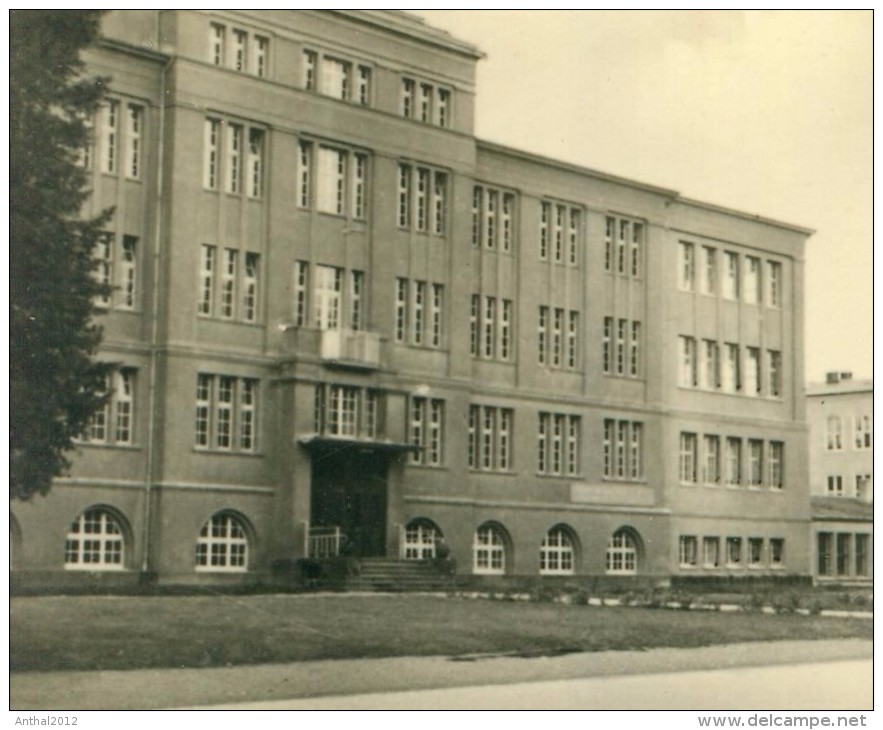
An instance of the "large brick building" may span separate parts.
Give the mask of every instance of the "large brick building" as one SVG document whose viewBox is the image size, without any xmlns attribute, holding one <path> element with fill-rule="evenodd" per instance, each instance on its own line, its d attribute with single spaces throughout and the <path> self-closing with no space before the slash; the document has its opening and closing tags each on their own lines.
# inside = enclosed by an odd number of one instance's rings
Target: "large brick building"
<svg viewBox="0 0 883 730">
<path fill-rule="evenodd" d="M 110 12 L 101 42 L 85 54 L 90 72 L 112 76 L 108 98 L 94 122 L 94 144 L 84 156 L 93 191 L 86 214 L 115 205 L 114 221 L 98 248 L 99 275 L 118 287 L 103 307 L 104 359 L 121 364 L 110 385 L 114 397 L 83 438 L 71 475 L 58 479 L 49 497 L 12 505 L 13 567 L 22 582 L 136 581 L 142 574 L 166 583 L 262 580 L 274 562 L 335 551 L 344 532 L 363 554 L 405 559 L 430 556 L 442 534 L 462 574 L 644 576 L 809 575 L 811 553 L 803 397 L 803 252 L 807 229 L 685 198 L 676 192 L 479 140 L 473 135 L 477 49 L 402 13 L 390 11 L 140 11 Z"/>
</svg>

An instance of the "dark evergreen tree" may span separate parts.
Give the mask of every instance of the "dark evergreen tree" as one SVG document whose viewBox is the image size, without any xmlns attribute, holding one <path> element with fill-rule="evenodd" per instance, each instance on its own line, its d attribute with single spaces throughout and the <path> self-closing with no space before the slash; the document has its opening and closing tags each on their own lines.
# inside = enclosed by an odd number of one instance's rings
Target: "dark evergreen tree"
<svg viewBox="0 0 883 730">
<path fill-rule="evenodd" d="M 85 171 L 77 161 L 88 140 L 87 122 L 101 99 L 106 79 L 84 77 L 80 51 L 97 39 L 101 11 L 59 11 L 11 10 L 9 16 L 10 72 L 10 498 L 26 499 L 49 490 L 53 478 L 70 467 L 66 454 L 93 414 L 104 402 L 105 381 L 110 368 L 93 360 L 101 339 L 101 329 L 92 322 L 94 297 L 109 292 L 94 279 L 93 250 L 100 228 L 107 223 L 109 212 L 92 221 L 80 220 L 81 207 L 87 195 Z"/>
</svg>

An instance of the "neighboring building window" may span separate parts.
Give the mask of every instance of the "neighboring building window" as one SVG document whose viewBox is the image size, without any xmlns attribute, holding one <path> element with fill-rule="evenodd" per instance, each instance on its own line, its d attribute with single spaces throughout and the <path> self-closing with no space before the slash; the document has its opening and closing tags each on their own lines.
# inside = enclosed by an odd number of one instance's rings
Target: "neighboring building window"
<svg viewBox="0 0 883 730">
<path fill-rule="evenodd" d="M 869 473 L 864 475 L 855 475 L 855 494 L 856 498 L 865 501 L 871 501 L 872 493 L 872 477 Z"/>
<path fill-rule="evenodd" d="M 827 478 L 827 488 L 828 496 L 833 496 L 840 497 L 844 496 L 843 483 L 843 479 L 841 475 L 829 475 Z"/>
<path fill-rule="evenodd" d="M 679 243 L 679 272 L 678 285 L 680 290 L 684 291 L 693 292 L 695 285 L 695 249 L 694 244 L 683 241 Z"/>
<path fill-rule="evenodd" d="M 125 566 L 125 542 L 123 530 L 119 520 L 110 512 L 101 508 L 92 508 L 83 512 L 72 522 L 66 535 L 64 565 L 66 570 L 87 570 L 92 571 L 123 570 Z"/>
<path fill-rule="evenodd" d="M 210 62 L 217 66 L 224 66 L 224 54 L 226 42 L 226 30 L 224 26 L 216 23 L 210 23 Z"/>
<path fill-rule="evenodd" d="M 195 567 L 198 572 L 246 572 L 248 563 L 248 539 L 243 523 L 237 516 L 227 513 L 217 513 L 203 525 L 196 542 Z"/>
<path fill-rule="evenodd" d="M 406 118 L 413 118 L 414 114 L 415 91 L 416 85 L 414 79 L 403 78 L 401 84 L 401 115 Z"/>
<path fill-rule="evenodd" d="M 620 529 L 612 535 L 607 547 L 606 556 L 606 573 L 611 574 L 636 574 L 638 561 L 638 546 L 635 538 L 628 530 Z"/>
<path fill-rule="evenodd" d="M 253 69 L 255 74 L 259 77 L 267 77 L 269 53 L 269 39 L 255 35 L 253 47 Z"/>
<path fill-rule="evenodd" d="M 782 299 L 782 266 L 779 262 L 767 261 L 767 304 L 771 307 L 781 307 Z"/>
<path fill-rule="evenodd" d="M 737 300 L 739 296 L 739 258 L 738 254 L 731 252 L 724 252 L 724 268 L 722 286 L 722 296 L 727 299 L 733 300 Z"/>
<path fill-rule="evenodd" d="M 820 532 L 817 536 L 817 571 L 820 576 L 828 576 L 833 575 L 833 533 L 827 532 Z"/>
<path fill-rule="evenodd" d="M 411 453 L 411 463 L 436 466 L 442 464 L 443 456 L 444 410 L 444 401 L 437 399 L 430 399 L 422 397 L 412 397 L 410 407 L 411 414 L 410 423 L 410 443 L 420 449 Z"/>
<path fill-rule="evenodd" d="M 304 50 L 302 67 L 303 71 L 303 85 L 306 90 L 314 91 L 316 87 L 317 52 L 310 50 Z"/>
<path fill-rule="evenodd" d="M 745 272 L 743 288 L 744 292 L 744 300 L 748 303 L 757 304 L 762 301 L 761 278 L 761 259 L 751 256 L 745 256 Z"/>
<path fill-rule="evenodd" d="M 763 566 L 763 538 L 749 538 L 747 543 L 748 545 L 748 558 L 747 563 L 749 568 L 758 568 Z"/>
<path fill-rule="evenodd" d="M 417 232 L 431 232 L 436 235 L 445 235 L 447 210 L 447 174 L 441 171 L 399 162 L 398 171 L 398 208 L 397 219 L 399 227 L 411 229 L 412 223 Z"/>
<path fill-rule="evenodd" d="M 197 377 L 195 424 L 195 444 L 197 448 L 224 451 L 255 452 L 256 448 L 255 416 L 257 393 L 257 381 L 253 379 L 201 373 Z"/>
<path fill-rule="evenodd" d="M 784 488 L 784 442 L 778 441 L 771 441 L 769 445 L 769 487 L 780 490 Z"/>
<path fill-rule="evenodd" d="M 738 537 L 728 537 L 726 540 L 726 559 L 727 567 L 734 568 L 742 567 L 742 538 Z"/>
<path fill-rule="evenodd" d="M 438 88 L 437 93 L 437 105 L 436 103 L 437 113 L 436 118 L 438 126 L 446 128 L 450 126 L 451 112 L 450 108 L 451 104 L 451 92 L 447 89 Z"/>
<path fill-rule="evenodd" d="M 499 250 L 507 253 L 514 250 L 515 210 L 515 196 L 511 193 L 476 185 L 473 190 L 472 241 L 474 247 L 482 247 L 491 250 Z"/>
<path fill-rule="evenodd" d="M 725 358 L 723 364 L 723 369 L 721 382 L 722 390 L 727 393 L 735 393 L 740 389 L 741 385 L 740 360 L 739 344 L 725 343 Z"/>
<path fill-rule="evenodd" d="M 405 560 L 430 560 L 436 558 L 436 542 L 442 538 L 442 534 L 439 528 L 430 520 L 422 519 L 418 519 L 410 521 L 405 529 L 403 556 Z"/>
<path fill-rule="evenodd" d="M 540 549 L 540 575 L 572 575 L 575 571 L 575 553 L 573 541 L 569 529 L 558 526 L 551 529 L 543 539 Z"/>
<path fill-rule="evenodd" d="M 763 453 L 764 441 L 755 439 L 748 439 L 748 485 L 751 487 L 760 487 L 763 483 Z"/>
<path fill-rule="evenodd" d="M 708 568 L 718 568 L 720 565 L 720 539 L 717 537 L 703 537 L 703 567 Z"/>
<path fill-rule="evenodd" d="M 604 419 L 603 459 L 603 476 L 607 479 L 625 480 L 632 481 L 641 479 L 643 475 L 643 423 L 611 419 Z"/>
<path fill-rule="evenodd" d="M 725 467 L 726 484 L 730 486 L 737 486 L 741 484 L 741 459 L 742 443 L 740 438 L 736 437 L 727 437 L 726 442 Z"/>
<path fill-rule="evenodd" d="M 233 42 L 233 52 L 231 60 L 231 67 L 235 70 L 241 72 L 246 71 L 247 57 L 247 33 L 241 30 L 234 29 L 232 32 Z"/>
<path fill-rule="evenodd" d="M 836 567 L 838 576 L 846 576 L 850 575 L 851 559 L 852 533 L 836 533 Z"/>
<path fill-rule="evenodd" d="M 855 534 L 855 575 L 862 577 L 870 577 L 870 535 L 866 534 Z"/>
<path fill-rule="evenodd" d="M 371 68 L 366 66 L 359 65 L 357 70 L 356 83 L 356 90 L 355 101 L 362 106 L 369 106 L 371 95 Z"/>
<path fill-rule="evenodd" d="M 679 458 L 679 480 L 683 483 L 696 483 L 697 479 L 697 435 L 693 433 L 686 433 L 682 432 L 680 435 Z"/>
<path fill-rule="evenodd" d="M 870 415 L 862 415 L 854 417 L 854 441 L 855 449 L 862 450 L 871 448 L 872 444 L 872 423 Z"/>
<path fill-rule="evenodd" d="M 682 535 L 679 539 L 679 564 L 681 568 L 696 568 L 698 565 L 698 540 L 696 536 L 688 535 Z"/>
<path fill-rule="evenodd" d="M 490 524 L 483 524 L 475 533 L 473 545 L 473 572 L 477 574 L 504 574 L 506 569 L 506 547 L 504 535 L 497 526 Z"/>
<path fill-rule="evenodd" d="M 382 402 L 378 391 L 355 386 L 321 383 L 316 386 L 314 407 L 316 433 L 320 435 L 356 438 L 376 439 L 381 432 Z"/>
<path fill-rule="evenodd" d="M 751 396 L 760 395 L 761 391 L 760 349 L 753 347 L 746 347 L 746 364 L 745 362 L 744 394 Z"/>
<path fill-rule="evenodd" d="M 697 377 L 698 373 L 697 350 L 696 341 L 694 337 L 680 336 L 679 341 L 680 356 L 679 383 L 682 387 L 695 387 L 698 383 Z"/>
<path fill-rule="evenodd" d="M 90 443 L 105 444 L 130 445 L 134 443 L 135 391 L 136 370 L 129 368 L 121 368 L 106 379 L 108 399 L 92 416 L 82 436 L 83 440 Z"/>
<path fill-rule="evenodd" d="M 704 466 L 703 464 L 703 483 L 708 484 L 716 485 L 720 483 L 721 473 L 721 460 L 720 437 L 716 435 L 704 435 L 703 440 Z"/>
<path fill-rule="evenodd" d="M 579 416 L 565 414 L 540 412 L 538 416 L 538 458 L 537 469 L 540 474 L 556 476 L 565 475 L 573 476 L 579 473 L 580 465 L 579 453 L 580 445 L 580 428 L 581 420 Z"/>
<path fill-rule="evenodd" d="M 717 286 L 717 253 L 715 248 L 707 246 L 702 246 L 701 293 L 711 295 L 716 294 Z"/>
<path fill-rule="evenodd" d="M 840 450 L 843 448 L 842 429 L 842 419 L 838 416 L 829 416 L 826 420 L 826 442 L 827 450 Z"/>
<path fill-rule="evenodd" d="M 719 346 L 716 341 L 704 339 L 702 342 L 702 363 L 700 373 L 700 383 L 703 388 L 712 389 L 717 389 L 720 385 L 720 367 Z"/>
<path fill-rule="evenodd" d="M 782 373 L 781 352 L 774 350 L 768 350 L 768 379 L 769 395 L 776 397 L 780 396 L 782 391 Z"/>
<path fill-rule="evenodd" d="M 436 348 L 441 347 L 443 335 L 443 317 L 444 285 L 435 283 L 396 278 L 395 314 L 395 341 L 416 346 Z"/>
<path fill-rule="evenodd" d="M 475 469 L 489 471 L 507 471 L 512 468 L 511 457 L 511 446 L 513 413 L 512 409 L 486 406 L 471 405 L 469 409 L 468 431 L 469 445 L 469 454 L 468 467 Z"/>
<path fill-rule="evenodd" d="M 781 538 L 770 538 L 769 543 L 769 550 L 770 568 L 781 568 L 785 567 L 785 540 Z"/>
</svg>

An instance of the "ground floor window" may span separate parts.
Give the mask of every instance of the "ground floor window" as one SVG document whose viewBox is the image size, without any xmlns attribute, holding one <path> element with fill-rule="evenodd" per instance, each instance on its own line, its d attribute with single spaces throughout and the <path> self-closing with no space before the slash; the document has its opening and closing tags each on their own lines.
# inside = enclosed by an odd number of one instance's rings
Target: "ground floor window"
<svg viewBox="0 0 883 730">
<path fill-rule="evenodd" d="M 218 513 L 203 525 L 200 531 L 196 547 L 196 570 L 209 572 L 218 571 L 243 572 L 247 571 L 248 549 L 248 539 L 242 520 L 232 513 Z"/>
<path fill-rule="evenodd" d="M 412 520 L 405 529 L 404 556 L 405 560 L 419 560 L 432 559 L 436 557 L 436 541 L 442 538 L 442 533 L 436 525 L 429 520 Z"/>
<path fill-rule="evenodd" d="M 473 572 L 483 574 L 504 574 L 506 565 L 506 550 L 503 532 L 498 526 L 491 524 L 484 524 L 475 532 L 473 548 Z"/>
<path fill-rule="evenodd" d="M 637 574 L 638 550 L 637 541 L 630 531 L 621 529 L 613 534 L 608 544 L 606 555 L 606 573 L 611 574 Z"/>
<path fill-rule="evenodd" d="M 109 511 L 99 508 L 91 508 L 82 513 L 73 521 L 66 536 L 65 549 L 65 569 L 84 570 L 122 570 L 124 566 L 124 533 L 119 520 Z"/>
<path fill-rule="evenodd" d="M 570 575 L 574 573 L 575 567 L 575 557 L 574 542 L 569 529 L 563 526 L 556 526 L 549 531 L 541 543 L 540 554 L 540 575 Z"/>
</svg>

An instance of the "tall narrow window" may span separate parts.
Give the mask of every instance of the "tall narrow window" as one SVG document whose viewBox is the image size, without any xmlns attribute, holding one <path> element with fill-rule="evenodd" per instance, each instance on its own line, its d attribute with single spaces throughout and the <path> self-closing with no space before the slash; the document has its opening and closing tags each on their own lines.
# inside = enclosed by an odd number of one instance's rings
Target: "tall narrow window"
<svg viewBox="0 0 883 730">
<path fill-rule="evenodd" d="M 127 104 L 127 151 L 126 176 L 131 179 L 139 179 L 141 175 L 141 162 L 142 152 L 141 139 L 144 111 L 142 106 Z"/>
<path fill-rule="evenodd" d="M 602 359 L 602 368 L 604 373 L 610 374 L 613 368 L 612 363 L 612 343 L 613 317 L 605 317 L 603 322 Z"/>
<path fill-rule="evenodd" d="M 708 246 L 702 246 L 703 259 L 702 264 L 702 284 L 701 289 L 702 293 L 710 295 L 716 293 L 717 271 L 716 249 Z"/>
<path fill-rule="evenodd" d="M 626 374 L 626 333 L 628 321 L 624 319 L 619 319 L 617 323 L 616 352 L 616 374 L 621 375 Z"/>
<path fill-rule="evenodd" d="M 215 190 L 218 186 L 219 160 L 220 121 L 213 119 L 206 119 L 205 123 L 204 140 L 204 171 L 203 184 L 205 188 Z"/>
<path fill-rule="evenodd" d="M 94 257 L 97 262 L 96 267 L 93 271 L 93 276 L 98 283 L 107 287 L 113 287 L 113 256 L 114 236 L 109 233 L 100 233 L 95 242 Z M 111 293 L 109 292 L 95 297 L 94 306 L 101 308 L 109 307 L 111 303 Z"/>
<path fill-rule="evenodd" d="M 212 315 L 214 306 L 214 285 L 215 267 L 216 247 L 209 245 L 201 245 L 201 252 L 200 277 L 200 297 L 198 307 L 198 313 L 205 315 Z"/>
<path fill-rule="evenodd" d="M 442 323 L 443 301 L 443 293 L 444 287 L 440 284 L 432 284 L 431 321 L 431 328 L 430 345 L 435 348 L 441 347 L 442 341 Z"/>
<path fill-rule="evenodd" d="M 117 169 L 117 163 L 119 144 L 119 102 L 114 100 L 107 100 L 101 108 L 102 170 L 107 173 L 115 173 Z"/>
<path fill-rule="evenodd" d="M 634 278 L 640 276 L 641 266 L 641 253 L 643 237 L 644 225 L 640 223 L 635 222 L 632 226 L 631 266 L 631 274 Z"/>
<path fill-rule="evenodd" d="M 415 85 L 414 80 L 407 78 L 403 78 L 401 88 L 401 113 L 404 118 L 413 118 L 414 114 L 414 107 Z"/>
<path fill-rule="evenodd" d="M 626 262 L 626 255 L 629 238 L 630 226 L 629 221 L 619 220 L 619 234 L 617 240 L 617 269 L 618 273 L 623 274 L 627 273 Z"/>
<path fill-rule="evenodd" d="M 437 91 L 437 124 L 441 127 L 446 127 L 450 126 L 450 102 L 451 94 L 449 90 L 440 88 Z"/>
<path fill-rule="evenodd" d="M 561 366 L 562 346 L 562 324 L 564 310 L 559 308 L 553 308 L 552 336 L 551 359 L 552 366 L 557 367 Z"/>
<path fill-rule="evenodd" d="M 842 421 L 839 415 L 827 416 L 826 423 L 826 438 L 827 450 L 840 450 L 843 448 L 842 427 Z"/>
<path fill-rule="evenodd" d="M 770 396 L 781 396 L 782 383 L 781 360 L 781 352 L 773 350 L 768 350 L 768 365 L 767 369 L 769 382 L 768 384 Z"/>
<path fill-rule="evenodd" d="M 231 60 L 231 65 L 234 70 L 242 72 L 246 71 L 247 45 L 247 33 L 243 31 L 234 29 L 232 32 L 233 40 L 233 56 Z"/>
<path fill-rule="evenodd" d="M 706 568 L 718 568 L 720 565 L 720 538 L 716 537 L 703 537 L 703 566 Z"/>
<path fill-rule="evenodd" d="M 569 249 L 568 256 L 570 265 L 575 266 L 578 264 L 578 234 L 580 222 L 580 211 L 571 208 L 569 218 L 568 249 Z"/>
<path fill-rule="evenodd" d="M 262 194 L 263 170 L 264 148 L 264 131 L 256 129 L 249 129 L 248 172 L 248 187 L 247 192 L 250 198 L 260 198 Z"/>
<path fill-rule="evenodd" d="M 640 322 L 632 321 L 631 326 L 630 355 L 629 360 L 629 374 L 633 377 L 638 377 L 640 373 L 640 330 L 641 326 Z"/>
<path fill-rule="evenodd" d="M 486 190 L 485 221 L 485 248 L 492 249 L 496 247 L 496 220 L 497 192 L 492 190 Z"/>
<path fill-rule="evenodd" d="M 428 123 L 432 121 L 432 104 L 433 88 L 430 84 L 421 83 L 420 85 L 419 118 L 421 122 Z"/>
<path fill-rule="evenodd" d="M 316 85 L 317 52 L 309 50 L 304 50 L 303 55 L 303 85 L 306 90 L 316 90 Z"/>
<path fill-rule="evenodd" d="M 409 165 L 399 164 L 398 179 L 398 223 L 399 227 L 406 228 L 410 228 L 410 207 L 411 169 Z"/>
<path fill-rule="evenodd" d="M 297 261 L 295 265 L 295 280 L 294 284 L 295 292 L 295 324 L 299 327 L 305 326 L 307 322 L 307 297 L 308 275 L 308 262 Z"/>
<path fill-rule="evenodd" d="M 479 324 L 480 296 L 474 293 L 471 298 L 470 307 L 470 354 L 476 358 L 479 354 Z"/>
<path fill-rule="evenodd" d="M 738 299 L 739 295 L 739 258 L 738 254 L 731 252 L 724 252 L 724 260 L 725 264 L 724 277 L 722 283 L 722 296 L 727 299 L 734 300 Z"/>
<path fill-rule="evenodd" d="M 727 437 L 726 442 L 726 473 L 725 471 L 727 485 L 734 486 L 738 486 L 741 482 L 741 439 L 734 437 Z"/>
<path fill-rule="evenodd" d="M 605 419 L 604 424 L 603 451 L 603 475 L 609 478 L 614 476 L 613 459 L 613 443 L 615 428 L 615 421 L 611 419 Z"/>
<path fill-rule="evenodd" d="M 395 338 L 397 342 L 405 342 L 405 336 L 407 324 L 406 316 L 407 308 L 408 286 L 408 280 L 401 278 L 397 278 L 396 283 L 396 308 L 395 331 Z"/>
<path fill-rule="evenodd" d="M 782 266 L 779 262 L 771 261 L 767 261 L 767 304 L 771 307 L 780 307 L 782 300 Z"/>
<path fill-rule="evenodd" d="M 550 218 L 551 204 L 544 202 L 541 205 L 540 227 L 539 236 L 539 259 L 544 260 L 548 259 L 549 240 Z"/>
<path fill-rule="evenodd" d="M 114 375 L 115 386 L 114 405 L 116 413 L 115 442 L 119 444 L 131 444 L 133 440 L 133 410 L 134 388 L 134 371 L 130 369 L 122 369 Z"/>
<path fill-rule="evenodd" d="M 324 147 L 320 147 L 318 151 L 316 202 L 317 209 L 321 212 L 341 215 L 344 211 L 344 195 L 346 160 L 346 153 L 341 150 Z"/>
<path fill-rule="evenodd" d="M 370 103 L 370 92 L 371 70 L 368 66 L 358 66 L 356 83 L 357 85 L 356 94 L 356 98 L 359 104 L 367 107 Z"/>
<path fill-rule="evenodd" d="M 548 314 L 549 308 L 545 306 L 540 306 L 538 314 L 538 362 L 543 365 L 546 364 L 548 349 Z"/>
<path fill-rule="evenodd" d="M 642 457 L 643 451 L 643 427 L 641 423 L 631 422 L 631 437 L 629 475 L 631 479 L 640 479 L 643 475 L 643 461 Z"/>
<path fill-rule="evenodd" d="M 752 256 L 745 256 L 745 273 L 743 282 L 744 298 L 747 303 L 758 304 L 761 300 L 761 263 L 760 259 Z"/>
<path fill-rule="evenodd" d="M 210 413 L 212 392 L 214 377 L 209 375 L 199 374 L 197 381 L 196 400 L 195 427 L 195 444 L 199 447 L 208 447 L 209 443 L 210 425 Z"/>
<path fill-rule="evenodd" d="M 323 57 L 321 65 L 321 71 L 319 77 L 319 90 L 321 94 L 346 101 L 349 97 L 349 87 L 350 63 L 328 57 Z"/>
<path fill-rule="evenodd" d="M 226 29 L 222 24 L 210 23 L 210 62 L 217 66 L 224 66 L 224 53 Z"/>
<path fill-rule="evenodd" d="M 567 473 L 570 475 L 575 475 L 579 473 L 580 467 L 580 418 L 577 416 L 567 416 L 567 423 L 568 430 L 567 435 Z"/>
<path fill-rule="evenodd" d="M 119 307 L 125 309 L 134 309 L 136 301 L 137 271 L 137 238 L 130 235 L 123 235 L 120 264 L 120 294 Z"/>
<path fill-rule="evenodd" d="M 720 481 L 720 437 L 715 435 L 705 435 L 703 438 L 704 455 L 703 478 L 703 483 L 717 485 Z"/>
<path fill-rule="evenodd" d="M 615 231 L 615 219 L 611 217 L 607 217 L 605 220 L 605 252 L 604 265 L 605 271 L 613 271 L 613 251 Z"/>
<path fill-rule="evenodd" d="M 728 537 L 726 540 L 726 546 L 727 556 L 726 554 L 727 567 L 736 568 L 741 567 L 742 561 L 742 539 L 738 537 Z"/>
<path fill-rule="evenodd" d="M 774 489 L 782 489 L 784 485 L 784 443 L 780 441 L 771 441 L 769 445 L 769 486 Z"/>
<path fill-rule="evenodd" d="M 745 379 L 744 377 L 745 387 L 744 391 L 746 395 L 754 396 L 761 394 L 760 349 L 753 347 L 746 347 Z"/>
<path fill-rule="evenodd" d="M 424 316 L 424 310 L 426 298 L 426 282 L 422 281 L 414 281 L 412 288 L 412 293 L 413 299 L 411 313 L 411 341 L 416 345 L 423 345 Z"/>
<path fill-rule="evenodd" d="M 702 341 L 702 347 L 703 361 L 701 375 L 701 383 L 702 387 L 710 389 L 716 389 L 719 385 L 719 347 L 716 341 L 707 339 Z"/>
<path fill-rule="evenodd" d="M 362 302 L 364 276 L 362 271 L 352 271 L 350 278 L 350 330 L 358 331 L 363 329 L 362 313 L 363 311 L 363 300 Z"/>
<path fill-rule="evenodd" d="M 255 418 L 256 396 L 256 381 L 251 379 L 245 379 L 241 380 L 240 397 L 239 430 L 239 446 L 242 451 L 253 452 L 256 447 L 256 422 Z"/>
<path fill-rule="evenodd" d="M 231 377 L 221 376 L 218 381 L 215 418 L 216 430 L 215 447 L 220 450 L 230 450 L 232 446 L 233 411 L 235 383 L 235 379 Z"/>
<path fill-rule="evenodd" d="M 554 260 L 559 263 L 563 261 L 564 235 L 564 217 L 565 209 L 563 205 L 555 205 L 554 232 Z"/>
<path fill-rule="evenodd" d="M 436 172 L 434 176 L 433 193 L 433 214 L 434 228 L 433 230 L 436 235 L 444 235 L 445 231 L 445 225 L 447 212 L 446 203 L 447 177 L 444 173 Z"/>
<path fill-rule="evenodd" d="M 227 162 L 226 192 L 233 194 L 239 193 L 240 188 L 242 144 L 243 130 L 241 125 L 232 124 L 228 124 L 227 131 L 227 145 L 226 164 Z"/>
<path fill-rule="evenodd" d="M 512 325 L 511 327 L 512 308 L 512 304 L 511 300 L 502 299 L 501 302 L 500 321 L 499 344 L 499 356 L 501 360 L 510 360 Z"/>
<path fill-rule="evenodd" d="M 481 224 L 482 189 L 476 186 L 473 190 L 472 207 L 472 243 L 473 247 L 480 247 L 481 243 L 481 233 L 482 229 Z"/>
<path fill-rule="evenodd" d="M 247 252 L 244 259 L 245 264 L 242 291 L 242 317 L 247 322 L 255 322 L 257 319 L 258 276 L 259 258 L 258 254 Z"/>
<path fill-rule="evenodd" d="M 352 205 L 352 214 L 354 218 L 361 219 L 365 217 L 365 204 L 367 168 L 367 159 L 365 155 L 359 154 L 354 154 L 352 158 L 353 162 Z"/>
<path fill-rule="evenodd" d="M 269 47 L 269 39 L 255 35 L 253 49 L 254 54 L 253 69 L 256 76 L 261 77 L 267 76 L 268 53 Z"/>
<path fill-rule="evenodd" d="M 301 207 L 310 207 L 311 203 L 311 174 L 312 144 L 304 141 L 299 141 L 299 162 L 298 185 L 298 205 Z"/>
<path fill-rule="evenodd" d="M 502 196 L 501 223 L 501 250 L 505 252 L 511 251 L 512 245 L 512 219 L 514 202 L 514 198 L 511 194 L 505 193 Z"/>
<path fill-rule="evenodd" d="M 785 541 L 781 538 L 771 538 L 769 541 L 769 559 L 771 568 L 780 568 L 784 567 L 784 547 Z"/>
<path fill-rule="evenodd" d="M 748 439 L 748 484 L 752 487 L 760 487 L 763 483 L 763 453 L 764 441 L 757 439 Z"/>
<path fill-rule="evenodd" d="M 483 350 L 485 358 L 493 358 L 496 351 L 495 333 L 496 323 L 496 298 L 485 296 L 484 301 L 483 343 Z"/>
<path fill-rule="evenodd" d="M 427 452 L 426 457 L 428 463 L 432 465 L 440 465 L 442 462 L 443 450 L 442 452 L 444 419 L 444 402 L 436 399 L 430 400 Z"/>
<path fill-rule="evenodd" d="M 870 449 L 872 445 L 872 438 L 871 417 L 867 414 L 863 415 L 855 416 L 854 421 L 854 447 L 858 450 Z"/>
<path fill-rule="evenodd" d="M 697 371 L 696 340 L 691 337 L 682 336 L 679 338 L 681 351 L 680 385 L 684 387 L 695 387 L 697 384 Z"/>
<path fill-rule="evenodd" d="M 220 317 L 229 319 L 234 316 L 235 301 L 236 297 L 235 292 L 237 274 L 238 252 L 231 249 L 225 249 L 224 252 L 221 276 L 221 296 Z"/>
<path fill-rule="evenodd" d="M 729 393 L 735 393 L 741 388 L 740 373 L 740 361 L 739 344 L 725 343 L 725 350 L 726 356 L 723 364 L 722 385 L 723 391 Z"/>
<path fill-rule="evenodd" d="M 335 267 L 319 265 L 314 268 L 314 282 L 313 313 L 316 328 L 323 330 L 336 330 L 340 328 L 341 280 L 343 271 Z"/>
<path fill-rule="evenodd" d="M 575 369 L 577 365 L 578 349 L 578 341 L 577 337 L 578 329 L 578 322 L 579 316 L 577 311 L 570 311 L 568 321 L 567 346 L 567 367 L 571 369 Z"/>
<path fill-rule="evenodd" d="M 681 432 L 680 437 L 679 479 L 683 483 L 695 483 L 697 480 L 697 434 Z"/>
<path fill-rule="evenodd" d="M 679 243 L 679 274 L 678 285 L 680 290 L 690 292 L 694 290 L 695 272 L 695 253 L 694 244 L 683 241 Z"/>
<path fill-rule="evenodd" d="M 418 231 L 426 231 L 428 228 L 429 206 L 428 202 L 430 179 L 430 171 L 422 168 L 417 168 L 416 208 L 416 226 Z"/>
<path fill-rule="evenodd" d="M 698 561 L 698 540 L 696 536 L 691 536 L 683 535 L 679 537 L 679 565 L 683 568 L 693 568 L 697 567 Z"/>
</svg>

